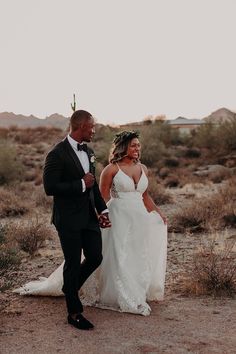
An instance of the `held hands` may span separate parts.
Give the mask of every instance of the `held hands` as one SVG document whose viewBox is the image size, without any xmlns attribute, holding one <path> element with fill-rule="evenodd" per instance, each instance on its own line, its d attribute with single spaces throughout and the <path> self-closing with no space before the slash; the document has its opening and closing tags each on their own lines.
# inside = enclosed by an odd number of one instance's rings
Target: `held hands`
<svg viewBox="0 0 236 354">
<path fill-rule="evenodd" d="M 94 184 L 95 180 L 95 178 L 93 174 L 89 173 L 88 173 L 83 176 L 83 180 L 84 180 L 86 188 L 92 188 Z"/>
<path fill-rule="evenodd" d="M 98 219 L 99 221 L 99 226 L 102 228 L 107 228 L 111 227 L 111 223 L 109 219 L 108 213 L 103 213 L 102 215 L 101 213 Z"/>
</svg>

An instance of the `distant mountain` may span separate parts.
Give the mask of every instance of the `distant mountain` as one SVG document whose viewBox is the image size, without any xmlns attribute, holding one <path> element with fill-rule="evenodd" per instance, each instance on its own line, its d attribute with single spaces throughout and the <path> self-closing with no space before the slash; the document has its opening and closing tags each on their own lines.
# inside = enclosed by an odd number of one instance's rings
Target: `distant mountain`
<svg viewBox="0 0 236 354">
<path fill-rule="evenodd" d="M 68 128 L 69 122 L 69 118 L 65 117 L 62 115 L 56 113 L 46 117 L 45 119 L 41 119 L 37 117 L 32 115 L 26 116 L 20 114 L 18 115 L 11 112 L 4 112 L 0 114 L 0 127 L 4 127 L 8 128 L 11 126 L 17 126 L 21 128 L 25 128 L 28 127 L 33 128 L 41 126 L 56 127 L 65 130 Z M 231 111 L 226 108 L 222 108 L 217 110 L 201 120 L 197 119 L 190 119 L 182 117 L 179 117 L 174 120 L 166 120 L 167 123 L 171 125 L 177 124 L 189 124 L 187 125 L 196 124 L 201 124 L 205 121 L 212 122 L 218 124 L 221 122 L 227 121 L 232 119 L 236 119 L 236 113 Z M 144 121 L 139 122 L 120 125 L 124 127 L 128 125 L 136 126 L 144 124 Z"/>
<path fill-rule="evenodd" d="M 51 126 L 63 129 L 63 130 L 68 128 L 69 122 L 69 118 L 67 118 L 62 115 L 55 113 L 45 118 L 45 125 L 50 126 Z"/>
<path fill-rule="evenodd" d="M 171 120 L 166 120 L 167 124 L 172 125 L 200 125 L 204 123 L 201 119 L 188 119 L 184 117 L 178 117 L 178 118 Z"/>
<path fill-rule="evenodd" d="M 40 119 L 32 115 L 28 116 L 21 115 L 17 115 L 11 112 L 2 112 L 4 113 L 0 113 L 0 127 L 4 127 L 8 128 L 11 126 L 16 126 L 22 128 L 27 128 L 25 127 L 33 128 L 41 126 L 56 127 L 64 130 L 67 129 L 69 123 L 69 119 L 63 116 L 56 113 L 49 116 L 44 119 Z"/>
<path fill-rule="evenodd" d="M 235 119 L 236 121 L 236 113 L 229 110 L 230 109 L 225 108 L 221 108 L 212 113 L 208 116 L 204 118 L 205 121 L 217 124 L 222 123 L 228 121 L 232 121 L 230 120 Z"/>
</svg>

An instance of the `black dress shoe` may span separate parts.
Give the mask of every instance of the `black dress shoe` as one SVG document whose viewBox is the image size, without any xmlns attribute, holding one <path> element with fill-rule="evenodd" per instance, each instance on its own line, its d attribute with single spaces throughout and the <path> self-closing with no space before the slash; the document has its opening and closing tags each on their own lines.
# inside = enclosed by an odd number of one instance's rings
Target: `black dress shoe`
<svg viewBox="0 0 236 354">
<path fill-rule="evenodd" d="M 85 330 L 90 330 L 94 328 L 94 325 L 89 321 L 81 314 L 78 314 L 76 317 L 76 319 L 73 319 L 71 315 L 68 315 L 68 323 L 72 325 L 78 329 Z"/>
</svg>

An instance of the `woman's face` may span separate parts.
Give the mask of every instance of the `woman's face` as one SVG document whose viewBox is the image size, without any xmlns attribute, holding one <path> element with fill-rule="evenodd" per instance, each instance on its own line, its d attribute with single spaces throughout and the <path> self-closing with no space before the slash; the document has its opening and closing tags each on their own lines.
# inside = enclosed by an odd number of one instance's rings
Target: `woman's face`
<svg viewBox="0 0 236 354">
<path fill-rule="evenodd" d="M 130 142 L 128 146 L 127 152 L 127 156 L 131 159 L 137 160 L 138 158 L 139 160 L 140 154 L 141 146 L 138 138 L 133 138 Z"/>
</svg>

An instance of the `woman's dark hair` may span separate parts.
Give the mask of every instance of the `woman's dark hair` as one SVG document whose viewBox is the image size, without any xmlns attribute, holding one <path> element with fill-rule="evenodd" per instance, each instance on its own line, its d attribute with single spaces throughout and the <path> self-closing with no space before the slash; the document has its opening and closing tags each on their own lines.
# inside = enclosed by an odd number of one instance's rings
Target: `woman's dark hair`
<svg viewBox="0 0 236 354">
<path fill-rule="evenodd" d="M 109 161 L 110 163 L 114 163 L 119 161 L 127 155 L 128 146 L 131 140 L 135 138 L 139 138 L 139 132 L 137 131 L 122 131 L 116 135 L 113 141 L 113 145 L 110 154 Z"/>
</svg>

